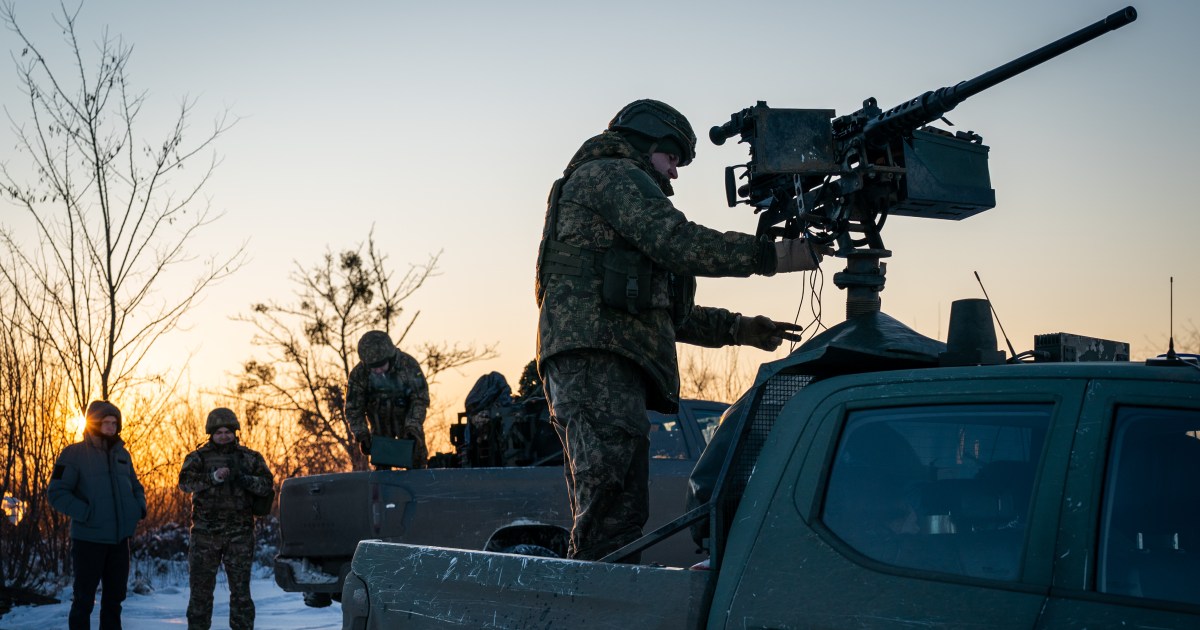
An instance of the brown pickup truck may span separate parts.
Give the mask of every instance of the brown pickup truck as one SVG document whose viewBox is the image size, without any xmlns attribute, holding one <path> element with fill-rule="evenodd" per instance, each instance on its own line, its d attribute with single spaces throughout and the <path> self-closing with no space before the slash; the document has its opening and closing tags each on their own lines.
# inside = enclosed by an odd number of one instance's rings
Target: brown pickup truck
<svg viewBox="0 0 1200 630">
<path fill-rule="evenodd" d="M 438 468 L 326 474 L 286 479 L 281 486 L 279 507 L 281 545 L 274 567 L 276 581 L 284 591 L 303 593 L 310 606 L 327 606 L 332 599 L 339 599 L 354 551 L 360 540 L 373 539 L 382 541 L 497 551 L 511 550 L 544 555 L 564 555 L 571 520 L 560 456 L 546 459 L 547 464 L 526 466 Z M 676 517 L 685 504 L 687 478 L 727 404 L 709 401 L 683 400 L 678 415 L 651 414 L 651 516 L 647 527 L 655 527 Z M 687 566 L 699 560 L 695 543 L 684 533 L 648 552 L 643 561 L 676 567 Z"/>
</svg>

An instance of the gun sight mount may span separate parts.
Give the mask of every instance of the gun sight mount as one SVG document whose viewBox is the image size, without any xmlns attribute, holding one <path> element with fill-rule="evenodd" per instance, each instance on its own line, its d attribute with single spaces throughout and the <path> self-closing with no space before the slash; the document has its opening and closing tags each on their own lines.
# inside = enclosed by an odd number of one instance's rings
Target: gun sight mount
<svg viewBox="0 0 1200 630">
<path fill-rule="evenodd" d="M 1136 19 L 1138 13 L 1131 5 L 1071 34 L 969 80 L 928 92 L 883 111 L 874 98 L 865 99 L 860 110 L 838 118 L 832 109 L 772 109 L 764 101 L 731 115 L 729 122 L 710 128 L 709 139 L 718 146 L 736 135 L 750 147 L 750 162 L 725 168 L 727 205 L 748 204 L 759 217 L 757 234 L 786 238 L 806 237 L 823 244 L 837 243 L 837 256 L 847 258 L 847 268 L 834 276 L 834 284 L 847 290 L 847 317 L 879 310 L 886 266 L 879 260 L 890 256 L 879 234 L 888 215 L 960 220 L 996 206 L 987 163 L 988 148 L 975 132 L 950 132 L 929 126 L 966 99 Z"/>
</svg>

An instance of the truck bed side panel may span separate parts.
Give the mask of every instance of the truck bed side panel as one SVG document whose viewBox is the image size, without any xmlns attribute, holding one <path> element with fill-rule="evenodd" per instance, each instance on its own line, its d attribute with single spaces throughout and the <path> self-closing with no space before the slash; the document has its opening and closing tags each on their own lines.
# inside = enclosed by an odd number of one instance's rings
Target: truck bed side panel
<svg viewBox="0 0 1200 630">
<path fill-rule="evenodd" d="M 634 565 L 587 562 L 410 545 L 363 541 L 354 557 L 353 571 L 370 586 L 370 628 L 591 628 L 620 630 L 660 628 L 675 630 L 698 627 L 708 576 L 707 572 Z"/>
</svg>

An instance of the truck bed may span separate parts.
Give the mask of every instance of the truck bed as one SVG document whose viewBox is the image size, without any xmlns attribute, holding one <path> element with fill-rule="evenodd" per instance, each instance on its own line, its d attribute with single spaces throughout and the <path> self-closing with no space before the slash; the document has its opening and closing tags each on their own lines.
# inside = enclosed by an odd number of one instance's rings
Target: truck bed
<svg viewBox="0 0 1200 630">
<path fill-rule="evenodd" d="M 518 525 L 544 524 L 570 531 L 571 521 L 562 467 L 438 469 L 344 473 L 286 479 L 281 490 L 281 548 L 276 563 L 276 581 L 287 591 L 341 593 L 341 582 L 358 541 L 369 539 L 483 550 L 491 535 L 500 528 Z M 649 529 L 669 521 L 681 512 L 685 499 L 687 478 L 694 462 L 687 460 L 652 460 L 651 484 L 652 504 Z M 698 562 L 695 546 L 686 533 L 681 533 L 644 554 L 644 562 L 680 567 Z"/>
<path fill-rule="evenodd" d="M 710 572 L 673 568 L 591 562 L 460 550 L 436 547 L 363 541 L 353 559 L 354 576 L 348 579 L 342 602 L 347 628 L 355 627 L 353 616 L 360 608 L 369 606 L 369 628 L 541 628 L 681 629 L 699 627 Z M 369 601 L 363 580 L 372 584 Z"/>
</svg>

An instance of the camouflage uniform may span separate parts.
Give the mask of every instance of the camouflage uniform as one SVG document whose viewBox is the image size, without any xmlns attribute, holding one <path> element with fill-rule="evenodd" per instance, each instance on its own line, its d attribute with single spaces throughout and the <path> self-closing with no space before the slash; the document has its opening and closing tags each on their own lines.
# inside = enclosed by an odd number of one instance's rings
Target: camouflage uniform
<svg viewBox="0 0 1200 630">
<path fill-rule="evenodd" d="M 409 355 L 391 346 L 395 351 L 394 360 L 389 370 L 381 374 L 375 373 L 362 360 L 353 368 L 349 376 L 345 409 L 346 419 L 352 433 L 360 443 L 368 443 L 371 435 L 415 440 L 413 459 L 415 468 L 423 468 L 428 457 L 423 427 L 430 399 L 428 385 L 418 362 Z"/>
<path fill-rule="evenodd" d="M 254 628 L 255 611 L 250 591 L 250 581 L 254 550 L 254 517 L 251 511 L 251 495 L 267 496 L 273 491 L 274 479 L 262 455 L 235 442 L 223 445 L 210 441 L 186 456 L 179 475 L 179 489 L 192 495 L 192 524 L 189 561 L 190 597 L 187 613 L 189 629 L 209 629 L 211 622 L 217 571 L 224 564 L 230 592 L 230 612 L 229 627 L 233 630 Z M 230 468 L 229 478 L 217 482 L 213 472 L 224 467 Z"/>
<path fill-rule="evenodd" d="M 648 515 L 648 408 L 672 413 L 678 406 L 679 379 L 675 343 L 680 341 L 714 348 L 732 344 L 737 314 L 724 309 L 693 306 L 694 277 L 769 275 L 775 272 L 774 250 L 769 240 L 734 232 L 722 233 L 691 222 L 669 202 L 670 182 L 621 133 L 605 132 L 584 142 L 550 195 L 552 207 L 557 198 L 557 212 L 548 209 L 542 248 L 550 238 L 578 250 L 584 268 L 590 263 L 598 269 L 573 275 L 555 273 L 547 255 L 539 258 L 539 316 L 538 363 L 568 460 L 567 475 L 575 521 L 571 539 L 571 558 L 597 558 L 639 537 Z M 608 250 L 620 247 L 648 260 L 648 303 L 636 311 L 604 305 L 602 271 L 597 264 Z"/>
</svg>

